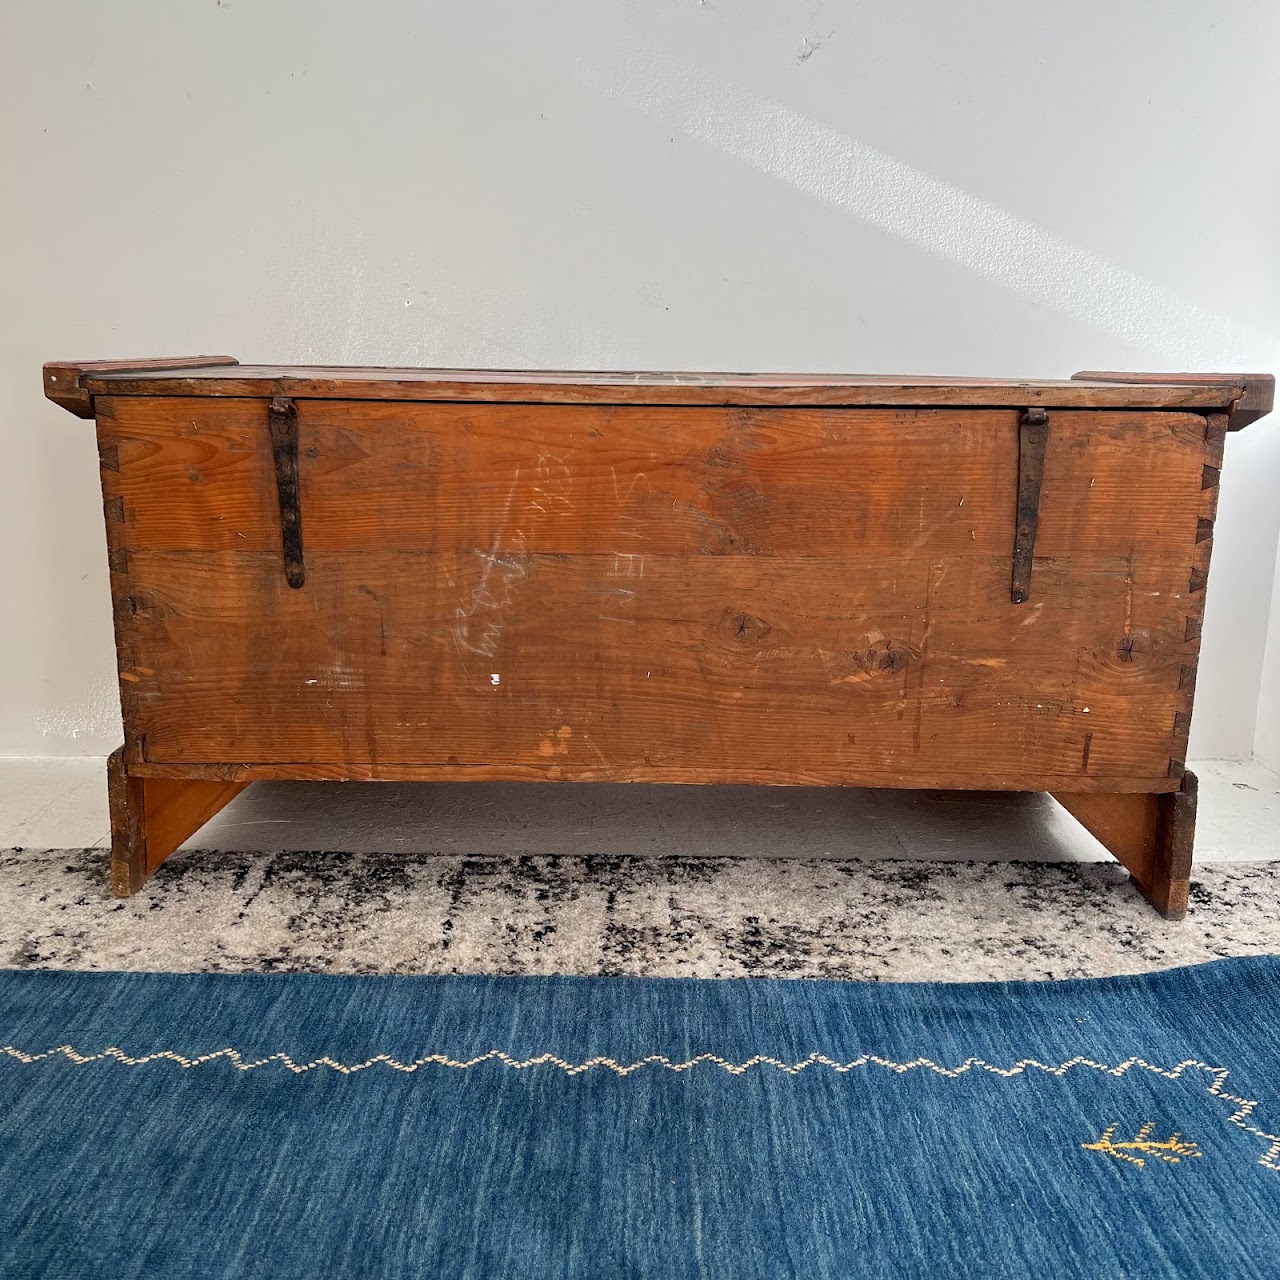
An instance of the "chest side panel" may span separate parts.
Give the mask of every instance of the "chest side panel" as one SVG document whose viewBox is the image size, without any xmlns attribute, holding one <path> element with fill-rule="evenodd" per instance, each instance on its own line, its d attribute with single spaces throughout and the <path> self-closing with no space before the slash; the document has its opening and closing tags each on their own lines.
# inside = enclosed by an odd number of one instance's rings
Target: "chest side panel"
<svg viewBox="0 0 1280 1280">
<path fill-rule="evenodd" d="M 1175 412 L 1051 411 L 1030 599 L 1019 606 L 1009 600 L 1020 459 L 1016 410 L 755 409 L 296 401 L 304 587 L 287 584 L 266 400 L 98 399 L 99 433 L 111 537 L 126 723 L 148 764 L 308 765 L 333 776 L 533 776 L 1146 790 L 1174 789 L 1190 710 L 1216 470 L 1204 416 Z"/>
</svg>

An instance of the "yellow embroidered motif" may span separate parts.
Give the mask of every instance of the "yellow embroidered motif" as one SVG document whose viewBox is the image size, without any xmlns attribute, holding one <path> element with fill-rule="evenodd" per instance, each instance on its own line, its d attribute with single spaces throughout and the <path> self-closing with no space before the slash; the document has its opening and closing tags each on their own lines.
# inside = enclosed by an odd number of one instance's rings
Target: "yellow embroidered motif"
<svg viewBox="0 0 1280 1280">
<path fill-rule="evenodd" d="M 1097 1142 L 1082 1144 L 1083 1149 L 1102 1152 L 1143 1168 L 1146 1162 L 1141 1156 L 1153 1156 L 1163 1161 L 1176 1164 L 1183 1158 L 1199 1158 L 1203 1155 L 1195 1143 L 1181 1141 L 1182 1135 L 1177 1130 L 1167 1139 L 1160 1141 L 1152 1140 L 1151 1136 L 1155 1129 L 1155 1122 L 1148 1122 L 1139 1129 L 1132 1141 L 1115 1142 L 1114 1137 L 1119 1125 L 1113 1124 L 1107 1128 Z M 1142 1155 L 1130 1154 L 1141 1151 Z"/>
<path fill-rule="evenodd" d="M 81 1054 L 70 1044 L 34 1054 L 3 1044 L 0 1054 L 26 1065 L 60 1057 L 78 1066 L 109 1060 L 130 1068 L 167 1060 L 185 1071 L 224 1059 L 244 1073 L 275 1063 L 298 1076 L 323 1067 L 348 1077 L 379 1065 L 408 1075 L 431 1065 L 464 1071 L 492 1061 L 517 1071 L 548 1065 L 574 1077 L 599 1067 L 624 1078 L 649 1066 L 680 1074 L 707 1063 L 737 1077 L 762 1066 L 793 1076 L 813 1067 L 823 1067 L 842 1074 L 873 1066 L 901 1074 L 923 1069 L 947 1079 L 957 1079 L 972 1071 L 982 1071 L 1008 1080 L 1033 1070 L 1060 1077 L 1080 1067 L 1118 1078 L 1136 1068 L 1176 1082 L 1188 1071 L 1202 1072 L 1213 1078 L 1207 1087 L 1208 1094 L 1236 1107 L 1227 1121 L 1270 1145 L 1258 1163 L 1280 1173 L 1280 1137 L 1249 1123 L 1258 1102 L 1225 1092 L 1229 1070 L 1196 1060 L 1186 1060 L 1169 1069 L 1133 1056 L 1113 1066 L 1080 1055 L 1055 1066 L 1024 1058 L 1005 1068 L 973 1057 L 951 1068 L 922 1057 L 904 1063 L 865 1053 L 845 1063 L 816 1052 L 791 1064 L 763 1054 L 736 1063 L 709 1052 L 677 1063 L 662 1055 L 651 1055 L 625 1064 L 601 1055 L 575 1064 L 549 1053 L 521 1060 L 496 1049 L 469 1059 L 454 1059 L 438 1053 L 403 1062 L 383 1053 L 355 1063 L 342 1063 L 326 1056 L 299 1063 L 283 1052 L 248 1061 L 238 1050 L 227 1048 L 190 1058 L 169 1050 L 132 1057 L 113 1045 L 99 1053 Z"/>
</svg>

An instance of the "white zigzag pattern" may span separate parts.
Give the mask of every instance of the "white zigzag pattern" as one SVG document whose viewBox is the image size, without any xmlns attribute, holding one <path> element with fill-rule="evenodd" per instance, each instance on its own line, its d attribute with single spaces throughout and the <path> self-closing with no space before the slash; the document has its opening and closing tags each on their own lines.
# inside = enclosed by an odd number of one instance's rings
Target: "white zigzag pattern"
<svg viewBox="0 0 1280 1280">
<path fill-rule="evenodd" d="M 1003 1068 L 979 1058 L 971 1058 L 949 1068 L 922 1057 L 903 1063 L 866 1053 L 845 1063 L 817 1052 L 792 1064 L 761 1054 L 738 1064 L 708 1052 L 678 1063 L 663 1055 L 651 1055 L 624 1065 L 605 1055 L 574 1064 L 549 1053 L 522 1060 L 496 1049 L 469 1059 L 454 1059 L 438 1053 L 403 1062 L 383 1053 L 356 1063 L 344 1064 L 326 1056 L 300 1064 L 283 1052 L 247 1061 L 240 1052 L 230 1047 L 189 1059 L 170 1050 L 133 1057 L 113 1046 L 95 1054 L 82 1054 L 68 1044 L 32 1054 L 3 1044 L 0 1053 L 25 1065 L 61 1057 L 79 1066 L 107 1060 L 134 1068 L 159 1061 L 169 1061 L 186 1070 L 224 1059 L 241 1072 L 276 1064 L 299 1076 L 322 1067 L 347 1076 L 381 1065 L 408 1075 L 431 1065 L 463 1071 L 491 1061 L 516 1070 L 550 1065 L 573 1077 L 600 1067 L 623 1078 L 650 1066 L 681 1074 L 707 1063 L 737 1077 L 764 1065 L 793 1077 L 817 1065 L 843 1074 L 873 1065 L 900 1074 L 923 1068 L 945 1078 L 957 1078 L 976 1069 L 1007 1079 L 1035 1070 L 1058 1077 L 1080 1066 L 1119 1078 L 1135 1067 L 1170 1080 L 1178 1080 L 1190 1069 L 1212 1076 L 1207 1093 L 1237 1107 L 1228 1122 L 1271 1145 L 1258 1163 L 1280 1173 L 1280 1138 L 1249 1122 L 1260 1100 L 1241 1098 L 1224 1090 L 1230 1070 L 1189 1059 L 1167 1069 L 1133 1056 L 1114 1066 L 1078 1056 L 1055 1066 L 1028 1058 Z"/>
</svg>

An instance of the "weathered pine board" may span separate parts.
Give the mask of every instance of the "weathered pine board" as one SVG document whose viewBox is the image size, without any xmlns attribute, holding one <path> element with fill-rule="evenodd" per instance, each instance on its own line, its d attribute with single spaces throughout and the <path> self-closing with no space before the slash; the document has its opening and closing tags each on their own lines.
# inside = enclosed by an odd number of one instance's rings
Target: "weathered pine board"
<svg viewBox="0 0 1280 1280">
<path fill-rule="evenodd" d="M 48 362 L 43 367 L 43 381 L 46 397 L 78 417 L 89 418 L 94 416 L 93 396 L 86 384 L 89 378 L 111 373 L 124 373 L 129 376 L 158 373 L 180 369 L 190 373 L 225 372 L 225 366 L 239 364 L 233 356 L 199 356 L 84 362 Z"/>
<path fill-rule="evenodd" d="M 1270 413 L 1274 405 L 1275 375 L 1258 373 L 1244 374 L 1144 373 L 1108 371 L 1082 371 L 1073 375 L 1073 379 L 1093 383 L 1117 383 L 1131 386 L 1140 383 L 1162 383 L 1168 386 L 1194 386 L 1198 388 L 1213 384 L 1230 390 L 1231 403 L 1223 407 L 1227 430 L 1240 430 Z"/>
<path fill-rule="evenodd" d="M 124 747 L 108 758 L 107 772 L 112 831 L 112 889 L 122 897 L 134 892 L 165 859 L 249 784 L 237 781 L 144 778 L 127 773 Z"/>
<path fill-rule="evenodd" d="M 501 556 L 325 552 L 310 560 L 305 590 L 288 590 L 275 557 L 137 553 L 130 558 L 136 644 L 147 665 L 125 672 L 148 760 L 483 764 L 501 761 L 527 766 L 688 766 L 778 773 L 826 768 L 851 781 L 890 771 L 934 777 L 971 771 L 971 785 L 993 785 L 1028 771 L 1089 781 L 1137 774 L 1157 787 L 1168 774 L 1181 671 L 1188 653 L 1178 615 L 1150 589 L 1180 571 L 1166 559 L 1142 564 L 1133 575 L 1134 606 L 1126 638 L 1123 599 L 1128 563 L 1110 559 L 1072 570 L 1072 590 L 1104 585 L 1112 599 L 1095 611 L 1033 606 L 1016 620 L 982 603 L 1007 591 L 1007 561 L 969 556 L 948 564 L 920 559 L 903 570 L 872 559 L 646 558 L 643 567 L 607 556 Z M 1047 564 L 1042 575 L 1046 598 L 1060 590 L 1064 573 Z"/>
<path fill-rule="evenodd" d="M 63 380 L 57 400 L 64 394 L 67 375 L 76 377 L 76 396 L 190 396 L 364 400 L 519 402 L 578 404 L 910 406 L 1110 408 L 1140 409 L 1177 408 L 1224 411 L 1250 392 L 1251 381 L 1269 396 L 1271 381 L 1265 374 L 1238 378 L 1210 375 L 1200 382 L 1153 375 L 1114 385 L 1117 374 L 1092 381 L 1080 374 L 1071 381 L 815 374 L 582 371 L 530 371 L 260 366 L 218 367 L 211 359 L 209 368 L 190 368 L 185 361 L 170 362 L 170 367 L 136 369 L 51 365 Z"/>
<path fill-rule="evenodd" d="M 304 542 L 307 550 L 519 551 L 825 556 L 853 549 L 903 556 L 915 552 L 1012 554 L 1018 466 L 1018 414 L 1013 411 L 804 410 L 364 404 L 297 401 Z M 140 549 L 274 551 L 280 546 L 279 514 L 264 402 L 142 399 L 99 400 L 99 447 L 115 469 L 105 472 L 108 500 L 119 496 L 128 510 L 128 542 Z M 1050 427 L 1036 555 L 1051 557 L 1092 550 L 1123 554 L 1148 542 L 1190 547 L 1195 537 L 1206 419 L 1190 413 L 1059 412 Z"/>
<path fill-rule="evenodd" d="M 1201 552 L 1207 419 L 1190 413 L 1053 412 L 1030 602 L 1009 602 L 1017 465 L 1016 412 L 659 409 L 298 402 L 305 588 L 290 591 L 284 577 L 264 401 L 97 400 L 127 729 L 141 749 L 130 771 L 208 764 L 217 777 L 269 776 L 273 767 L 320 776 L 545 776 L 1158 791 L 1177 788 L 1204 593 L 1191 571 Z"/>
<path fill-rule="evenodd" d="M 1198 790 L 1196 775 L 1186 772 L 1176 793 L 1144 794 L 1058 793 L 1054 797 L 1128 869 L 1141 892 L 1165 915 L 1176 919 L 1184 917 L 1188 907 Z"/>
</svg>

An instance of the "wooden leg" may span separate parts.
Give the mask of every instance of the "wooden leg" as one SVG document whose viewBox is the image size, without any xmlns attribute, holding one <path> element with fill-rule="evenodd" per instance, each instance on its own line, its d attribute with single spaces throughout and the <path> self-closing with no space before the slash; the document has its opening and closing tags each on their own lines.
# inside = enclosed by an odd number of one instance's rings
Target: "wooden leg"
<svg viewBox="0 0 1280 1280">
<path fill-rule="evenodd" d="M 111 826 L 111 877 L 113 894 L 124 897 L 134 894 L 165 859 L 249 784 L 199 780 L 145 779 L 128 775 L 122 747 L 109 758 L 107 770 Z"/>
<path fill-rule="evenodd" d="M 1195 774 L 1186 772 L 1179 792 L 1162 794 L 1088 793 L 1053 793 L 1055 799 L 1098 839 L 1129 871 L 1140 892 L 1169 919 L 1182 919 L 1187 913 L 1198 791 Z"/>
</svg>

